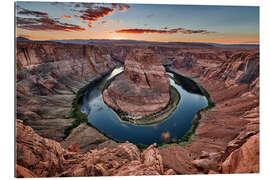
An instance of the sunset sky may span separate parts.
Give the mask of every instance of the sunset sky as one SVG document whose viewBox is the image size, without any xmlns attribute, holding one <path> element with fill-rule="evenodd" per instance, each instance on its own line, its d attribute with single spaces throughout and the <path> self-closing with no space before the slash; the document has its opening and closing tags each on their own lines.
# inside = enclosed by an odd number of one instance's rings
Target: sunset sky
<svg viewBox="0 0 270 180">
<path fill-rule="evenodd" d="M 125 39 L 168 42 L 166 41 L 191 42 L 205 42 L 229 44 L 240 43 L 259 43 L 259 7 L 220 6 L 198 6 L 176 5 L 167 5 L 125 4 L 107 4 L 85 3 L 75 3 L 61 2 L 57 3 L 51 2 L 16 2 L 16 36 L 23 36 L 32 40 L 51 40 L 74 39 Z"/>
</svg>

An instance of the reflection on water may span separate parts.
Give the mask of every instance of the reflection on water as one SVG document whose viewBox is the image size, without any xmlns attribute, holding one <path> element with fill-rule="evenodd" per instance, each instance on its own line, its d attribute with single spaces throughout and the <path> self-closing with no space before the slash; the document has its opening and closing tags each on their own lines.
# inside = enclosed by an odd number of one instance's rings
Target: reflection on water
<svg viewBox="0 0 270 180">
<path fill-rule="evenodd" d="M 195 116 L 197 111 L 207 106 L 208 103 L 206 97 L 201 95 L 202 94 L 198 91 L 198 87 L 187 87 L 183 88 L 183 86 L 197 86 L 188 81 L 184 82 L 181 81 L 185 81 L 184 77 L 179 78 L 172 73 L 168 73 L 175 78 L 177 82 L 170 78 L 171 85 L 175 87 L 181 95 L 181 99 L 176 109 L 166 120 L 156 124 L 150 125 L 135 125 L 131 123 L 119 120 L 119 119 L 115 112 L 110 108 L 103 102 L 102 93 L 99 86 L 123 71 L 123 67 L 117 68 L 101 82 L 97 84 L 94 88 L 88 90 L 85 94 L 83 99 L 82 106 L 81 110 L 89 115 L 88 118 L 89 122 L 104 133 L 118 140 L 123 141 L 128 141 L 137 144 L 144 144 L 148 145 L 154 143 L 162 143 L 168 140 L 173 139 L 180 139 L 191 127 L 191 122 Z"/>
<path fill-rule="evenodd" d="M 103 111 L 105 107 L 104 106 L 103 97 L 102 99 L 102 94 L 99 88 L 99 85 L 104 84 L 104 83 L 112 78 L 123 71 L 123 67 L 118 67 L 120 68 L 116 68 L 107 76 L 93 88 L 90 91 L 86 92 L 85 97 L 84 95 L 81 111 L 87 114 L 93 113 L 91 114 L 93 114 L 99 111 Z"/>
<path fill-rule="evenodd" d="M 200 88 L 199 88 L 195 82 L 178 74 L 168 73 L 166 74 L 168 74 L 173 77 L 174 77 L 176 81 L 175 80 L 175 84 L 180 85 L 182 88 L 190 93 L 199 94 L 199 95 L 203 95 L 203 93 L 202 93 Z"/>
<path fill-rule="evenodd" d="M 161 136 L 162 139 L 167 140 L 170 138 L 170 132 L 167 131 L 167 132 L 162 133 Z"/>
<path fill-rule="evenodd" d="M 124 68 L 122 65 L 121 67 L 115 68 L 112 72 L 107 78 L 106 76 L 106 81 L 110 79 L 120 73 L 123 72 Z"/>
</svg>

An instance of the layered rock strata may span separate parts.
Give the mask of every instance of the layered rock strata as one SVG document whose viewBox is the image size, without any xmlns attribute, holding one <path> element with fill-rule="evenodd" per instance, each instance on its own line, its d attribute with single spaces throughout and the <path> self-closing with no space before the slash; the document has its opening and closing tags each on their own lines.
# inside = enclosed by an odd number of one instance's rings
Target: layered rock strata
<svg viewBox="0 0 270 180">
<path fill-rule="evenodd" d="M 175 173 L 172 169 L 164 171 L 162 159 L 154 143 L 141 153 L 136 146 L 128 142 L 123 143 L 112 149 L 106 148 L 98 150 L 94 150 L 84 153 L 79 152 L 78 148 L 73 148 L 77 146 L 75 144 L 68 149 L 64 149 L 58 142 L 39 136 L 31 127 L 23 125 L 23 121 L 17 119 L 16 124 L 16 149 L 17 153 L 16 162 L 16 177 L 23 177 L 27 178 L 34 177 L 67 177 L 76 176 L 74 177 L 83 176 L 116 176 L 139 175 L 150 175 L 173 174 Z"/>
<path fill-rule="evenodd" d="M 171 65 L 170 69 L 174 71 L 190 77 L 194 77 L 194 80 L 200 83 L 209 93 L 212 99 L 215 103 L 215 107 L 207 111 L 202 113 L 202 117 L 200 120 L 200 124 L 196 130 L 195 134 L 191 137 L 191 143 L 184 146 L 179 146 L 171 145 L 161 150 L 160 152 L 162 156 L 165 168 L 172 168 L 179 174 L 210 173 L 234 173 L 238 172 L 255 173 L 259 173 L 259 155 L 258 151 L 259 145 L 259 139 L 252 136 L 259 133 L 259 52 L 255 50 L 248 52 L 244 50 L 235 50 L 223 53 L 216 51 L 220 58 L 211 59 L 211 56 L 203 56 L 199 59 L 195 49 L 188 53 L 183 53 L 183 58 L 180 58 Z M 192 63 L 191 66 L 179 66 L 181 62 L 185 62 L 187 58 L 191 58 Z M 252 137 L 255 146 L 247 145 L 243 146 Z M 246 163 L 245 168 L 240 162 L 246 162 L 250 160 L 250 164 Z M 208 64 L 203 65 L 203 61 L 207 61 Z M 247 157 L 248 151 L 252 156 Z"/>
<path fill-rule="evenodd" d="M 243 144 L 240 148 L 233 151 L 226 159 L 222 164 L 222 173 L 254 173 L 259 172 L 259 134 L 256 134 L 247 140 L 247 142 Z"/>
<path fill-rule="evenodd" d="M 104 46 L 75 45 L 50 42 L 34 42 L 17 42 L 16 53 L 16 75 L 17 117 L 24 121 L 18 123 L 21 129 L 16 135 L 17 148 L 16 152 L 17 162 L 16 169 L 18 177 L 54 176 L 83 175 L 88 175 L 90 169 L 92 174 L 105 175 L 100 172 L 99 159 L 95 161 L 90 160 L 88 165 L 86 155 L 94 152 L 92 158 L 104 156 L 115 149 L 116 144 L 86 124 L 82 124 L 73 130 L 69 136 L 65 138 L 64 129 L 72 124 L 73 119 L 69 117 L 72 102 L 78 90 L 91 81 L 110 71 L 117 64 L 113 59 L 124 62 L 130 51 L 135 48 L 133 44 L 117 46 L 113 44 Z M 189 144 L 183 145 L 168 145 L 163 147 L 158 151 L 162 158 L 163 174 L 230 173 L 259 173 L 259 86 L 259 52 L 255 49 L 239 49 L 219 48 L 212 46 L 193 47 L 193 45 L 186 46 L 170 45 L 165 45 L 152 45 L 140 47 L 144 49 L 150 48 L 160 59 L 163 65 L 167 65 L 175 72 L 191 77 L 208 91 L 216 105 L 214 108 L 202 113 L 199 126 Z M 140 161 L 119 160 L 123 162 L 128 162 L 129 166 L 121 165 L 122 172 L 130 175 L 137 172 L 143 174 L 160 172 L 161 167 L 150 171 L 153 166 L 145 163 L 140 156 Z M 115 151 L 114 157 L 118 157 L 119 151 L 126 152 L 121 148 Z M 129 144 L 126 148 L 132 149 L 135 145 Z M 63 151 L 65 160 L 59 158 Z M 72 169 L 64 173 L 67 167 Z M 242 162 L 248 162 L 244 167 Z M 118 159 L 113 162 L 117 165 Z M 105 146 L 107 150 L 101 151 Z M 155 154 L 155 149 L 150 154 Z M 124 153 L 121 157 L 128 156 Z M 114 173 L 120 173 L 116 169 Z M 154 164 L 159 164 L 157 160 Z M 74 143 L 78 144 L 79 148 Z"/>
<path fill-rule="evenodd" d="M 138 48 L 132 50 L 128 55 L 125 61 L 124 73 L 115 78 L 108 87 L 103 93 L 103 98 L 105 103 L 117 111 L 120 111 L 126 113 L 128 118 L 135 119 L 139 119 L 152 114 L 160 111 L 168 105 L 170 99 L 169 86 L 169 79 L 166 73 L 165 69 L 159 60 L 150 49 L 142 49 Z"/>
<path fill-rule="evenodd" d="M 90 82 L 103 76 L 114 68 L 117 63 L 113 61 L 110 55 L 110 51 L 106 48 L 87 45 L 64 44 L 52 42 L 18 42 L 16 49 L 16 77 L 17 118 L 22 119 L 25 125 L 29 125 L 40 135 L 47 138 L 62 142 L 66 136 L 65 129 L 70 126 L 75 119 L 69 117 L 73 100 L 79 90 Z M 114 147 L 115 143 L 101 134 L 96 129 L 84 124 L 76 129 L 67 140 L 63 142 L 63 146 L 67 148 L 70 144 L 74 142 L 78 143 L 82 151 L 87 151 L 90 149 L 100 148 L 99 144 L 105 144 Z M 78 130 L 81 131 L 79 136 Z M 81 137 L 83 134 L 84 138 Z"/>
</svg>

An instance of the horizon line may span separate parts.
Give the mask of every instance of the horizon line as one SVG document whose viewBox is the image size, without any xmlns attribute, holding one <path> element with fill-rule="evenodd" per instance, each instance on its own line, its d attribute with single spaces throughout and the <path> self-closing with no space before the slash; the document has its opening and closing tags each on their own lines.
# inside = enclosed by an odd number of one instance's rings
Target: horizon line
<svg viewBox="0 0 270 180">
<path fill-rule="evenodd" d="M 55 39 L 39 40 L 33 40 L 27 37 L 21 36 L 16 36 L 16 38 L 21 37 L 25 38 L 32 41 L 60 41 L 77 40 L 101 40 L 118 41 L 137 41 L 153 43 L 194 43 L 207 44 L 211 44 L 228 45 L 260 45 L 260 43 L 259 42 L 255 43 L 224 43 L 208 42 L 198 42 L 182 41 L 151 41 L 143 40 L 127 39 L 91 39 L 93 38 L 87 39 L 81 39 L 77 38 L 71 39 Z"/>
</svg>

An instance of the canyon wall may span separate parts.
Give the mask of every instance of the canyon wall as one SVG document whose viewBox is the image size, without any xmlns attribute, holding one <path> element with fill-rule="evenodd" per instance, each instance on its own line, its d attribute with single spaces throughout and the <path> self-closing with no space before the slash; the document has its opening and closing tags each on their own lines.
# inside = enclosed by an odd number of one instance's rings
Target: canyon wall
<svg viewBox="0 0 270 180">
<path fill-rule="evenodd" d="M 90 82 L 103 76 L 110 71 L 116 66 L 117 62 L 112 61 L 109 50 L 107 48 L 85 45 L 79 45 L 65 44 L 50 42 L 18 42 L 16 50 L 16 73 L 17 77 L 16 82 L 17 112 L 17 117 L 23 120 L 25 125 L 29 125 L 41 136 L 61 142 L 66 136 L 64 132 L 67 127 L 71 126 L 74 119 L 70 117 L 72 102 L 79 90 Z M 92 127 L 82 125 L 85 132 L 92 135 L 86 137 L 84 142 L 79 145 L 86 150 L 97 148 L 96 138 L 99 143 L 113 142 L 102 135 Z M 90 137 L 97 137 L 94 139 Z"/>
<path fill-rule="evenodd" d="M 215 107 L 202 113 L 202 117 L 200 123 L 190 141 L 191 143 L 181 147 L 172 145 L 161 150 L 161 154 L 163 158 L 164 167 L 173 168 L 179 174 L 194 174 L 194 172 L 209 173 L 234 173 L 238 172 L 255 173 L 259 173 L 259 155 L 258 151 L 259 145 L 259 139 L 256 140 L 256 145 L 251 145 L 251 142 L 244 145 L 251 137 L 259 135 L 259 54 L 258 50 L 252 50 L 234 49 L 226 50 L 217 48 L 216 50 L 212 49 L 204 50 L 186 50 L 179 54 L 169 68 L 172 71 L 191 77 L 202 85 L 209 93 L 212 99 L 215 103 Z M 242 161 L 247 161 L 248 158 L 252 163 L 248 164 L 237 169 L 238 163 Z M 246 151 L 255 156 L 249 158 L 245 155 L 241 155 L 241 147 Z M 182 161 L 188 163 L 178 163 Z M 226 159 L 226 163 L 222 164 Z"/>
<path fill-rule="evenodd" d="M 17 132 L 16 136 L 17 176 L 35 177 L 54 176 L 122 175 L 173 174 L 220 173 L 232 173 L 239 172 L 244 173 L 259 172 L 259 87 L 259 52 L 255 49 L 239 49 L 219 48 L 212 46 L 205 46 L 201 47 L 170 45 L 151 45 L 138 47 L 143 49 L 149 48 L 160 60 L 170 70 L 192 78 L 206 89 L 215 103 L 215 107 L 202 113 L 199 126 L 188 144 L 181 146 L 174 144 L 162 147 L 157 151 L 153 146 L 149 147 L 151 151 L 142 154 L 153 154 L 153 158 L 159 161 L 149 162 L 131 143 L 118 144 L 104 136 L 95 129 L 84 123 L 72 130 L 69 136 L 65 137 L 64 130 L 71 125 L 74 119 L 69 116 L 73 100 L 78 90 L 90 82 L 102 76 L 110 71 L 120 62 L 125 62 L 133 48 L 139 48 L 135 45 L 119 46 L 113 44 L 104 46 L 65 44 L 50 42 L 18 42 L 16 49 L 16 95 L 17 105 L 16 109 L 18 121 L 16 123 Z M 240 161 L 251 162 L 249 167 L 243 166 Z M 108 163 L 109 156 L 114 157 L 113 164 Z M 133 155 L 122 153 L 131 150 Z M 147 84 L 146 77 L 144 82 L 143 86 Z M 93 157 L 101 157 L 94 161 Z M 111 167 L 104 167 L 107 163 Z M 80 153 L 71 151 L 78 151 L 79 148 Z"/>
</svg>

